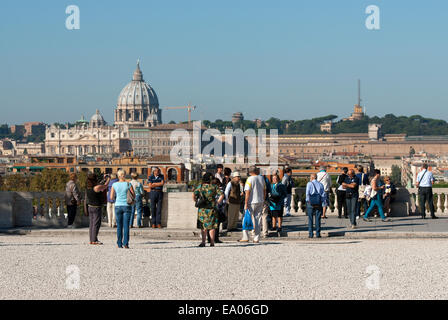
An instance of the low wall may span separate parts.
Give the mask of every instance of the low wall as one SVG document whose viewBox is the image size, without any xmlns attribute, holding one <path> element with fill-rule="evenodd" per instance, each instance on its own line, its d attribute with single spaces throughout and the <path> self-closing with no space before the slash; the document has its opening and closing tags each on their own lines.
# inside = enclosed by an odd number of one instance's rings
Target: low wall
<svg viewBox="0 0 448 320">
<path fill-rule="evenodd" d="M 47 227 L 63 227 L 67 225 L 67 213 L 64 200 L 64 193 L 60 192 L 0 192 L 0 228 L 28 227 L 32 226 Z M 165 192 L 162 205 L 162 226 L 167 228 L 176 229 L 196 229 L 197 221 L 197 210 L 194 205 L 191 192 Z M 89 218 L 83 214 L 82 206 L 78 206 L 78 212 L 74 224 L 77 227 L 85 227 L 89 225 Z M 150 222 L 148 218 L 143 218 L 143 226 L 149 226 Z M 105 207 L 103 215 L 107 216 Z"/>
</svg>

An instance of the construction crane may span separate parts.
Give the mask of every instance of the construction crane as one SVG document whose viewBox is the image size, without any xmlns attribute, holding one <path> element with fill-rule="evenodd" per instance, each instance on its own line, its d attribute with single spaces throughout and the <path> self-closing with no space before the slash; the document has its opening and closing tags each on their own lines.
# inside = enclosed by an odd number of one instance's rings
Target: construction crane
<svg viewBox="0 0 448 320">
<path fill-rule="evenodd" d="M 165 107 L 162 109 L 187 109 L 188 113 L 188 122 L 190 125 L 191 121 L 191 112 L 197 108 L 196 106 L 191 106 L 189 103 L 188 106 L 169 107 Z"/>
</svg>

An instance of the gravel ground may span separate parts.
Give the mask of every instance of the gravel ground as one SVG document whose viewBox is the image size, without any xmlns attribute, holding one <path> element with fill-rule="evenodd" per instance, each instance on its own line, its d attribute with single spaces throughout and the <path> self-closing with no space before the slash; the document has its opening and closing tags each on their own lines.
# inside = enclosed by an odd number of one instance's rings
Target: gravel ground
<svg viewBox="0 0 448 320">
<path fill-rule="evenodd" d="M 89 246 L 84 238 L 7 236 L 0 236 L 0 299 L 448 299 L 448 280 L 446 273 L 448 262 L 448 240 L 427 239 L 423 240 L 340 240 L 326 239 L 299 241 L 265 241 L 258 245 L 229 242 L 218 245 L 214 248 L 197 248 L 198 242 L 186 241 L 149 241 L 142 239 L 132 241 L 130 250 L 116 248 L 113 237 L 103 238 L 104 246 Z M 79 289 L 76 280 L 76 268 L 79 268 Z"/>
</svg>

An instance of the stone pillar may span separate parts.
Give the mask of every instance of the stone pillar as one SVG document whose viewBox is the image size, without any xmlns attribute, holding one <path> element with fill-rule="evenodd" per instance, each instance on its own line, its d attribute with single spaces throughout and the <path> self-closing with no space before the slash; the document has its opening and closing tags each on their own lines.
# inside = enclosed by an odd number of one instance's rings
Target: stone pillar
<svg viewBox="0 0 448 320">
<path fill-rule="evenodd" d="M 335 213 L 338 209 L 338 204 L 337 193 L 337 189 L 335 189 L 334 192 L 335 197 L 334 204 L 334 211 Z M 342 214 L 338 212 L 338 216 L 340 214 Z"/>
<path fill-rule="evenodd" d="M 14 193 L 12 192 L 0 192 L 0 228 L 13 228 L 15 223 L 14 220 L 13 209 Z"/>
<path fill-rule="evenodd" d="M 32 226 L 33 222 L 33 208 L 32 204 L 33 196 L 31 193 L 25 192 L 15 192 L 14 195 L 13 211 L 14 219 L 14 227 L 27 227 Z"/>
<path fill-rule="evenodd" d="M 172 192 L 170 193 L 164 193 L 164 197 L 162 211 L 162 226 L 166 225 L 167 228 L 180 229 L 197 229 L 197 210 L 192 199 L 191 192 Z M 179 210 L 180 207 L 183 210 Z"/>
<path fill-rule="evenodd" d="M 448 214 L 448 193 L 445 193 L 444 209 L 444 213 Z"/>
<path fill-rule="evenodd" d="M 442 193 L 438 193 L 437 196 L 438 197 L 437 202 L 437 209 L 436 213 L 441 214 L 443 213 L 442 208 Z"/>
</svg>

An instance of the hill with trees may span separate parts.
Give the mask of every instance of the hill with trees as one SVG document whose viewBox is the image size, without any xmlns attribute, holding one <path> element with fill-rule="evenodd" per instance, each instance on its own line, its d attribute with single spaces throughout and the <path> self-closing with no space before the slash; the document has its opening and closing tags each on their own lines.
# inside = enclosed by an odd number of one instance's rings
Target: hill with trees
<svg viewBox="0 0 448 320">
<path fill-rule="evenodd" d="M 278 129 L 280 134 L 326 134 L 320 131 L 320 125 L 328 121 L 333 121 L 333 128 L 332 133 L 368 133 L 368 124 L 381 124 L 383 134 L 407 134 L 408 136 L 429 135 L 448 135 L 448 123 L 444 120 L 425 118 L 419 115 L 408 116 L 396 116 L 392 114 L 388 114 L 382 117 L 375 116 L 371 117 L 366 116 L 360 120 L 350 121 L 336 120 L 339 116 L 333 115 L 303 120 L 281 120 L 277 118 L 271 118 L 262 122 L 258 129 Z M 246 120 L 241 121 L 234 124 L 230 121 L 225 121 L 218 119 L 214 122 L 206 120 L 202 124 L 209 128 L 215 128 L 222 132 L 227 128 L 233 129 L 240 128 L 243 130 L 252 129 L 257 129 L 257 125 L 254 121 Z"/>
</svg>

